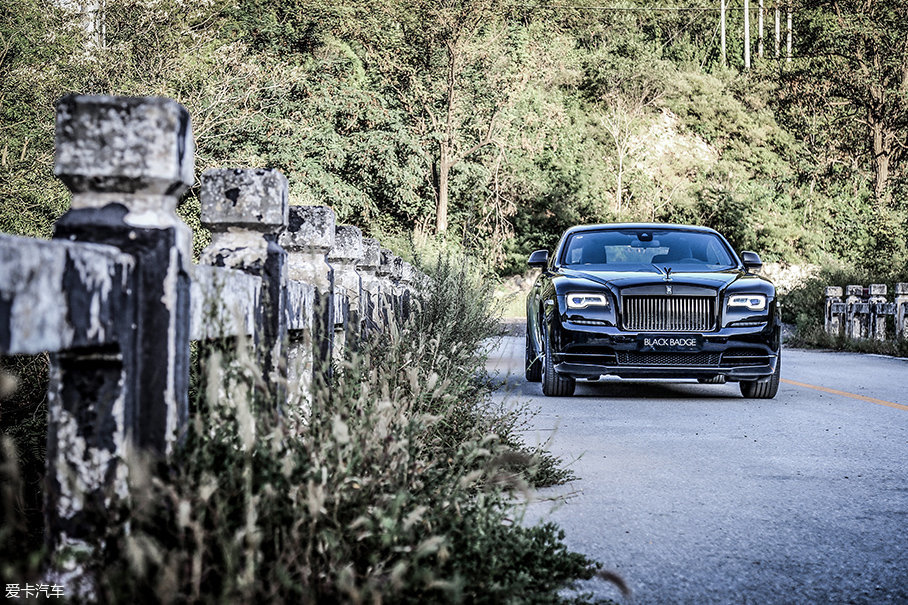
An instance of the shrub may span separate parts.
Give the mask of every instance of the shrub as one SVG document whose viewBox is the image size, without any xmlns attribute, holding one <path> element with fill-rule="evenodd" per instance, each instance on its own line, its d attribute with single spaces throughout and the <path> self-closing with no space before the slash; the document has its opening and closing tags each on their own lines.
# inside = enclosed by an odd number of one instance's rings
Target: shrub
<svg viewBox="0 0 908 605">
<path fill-rule="evenodd" d="M 45 473 L 45 452 L 47 432 L 48 355 L 18 355 L 0 358 L 0 512 L 0 575 L 6 578 L 31 578 L 38 568 L 43 544 L 43 481 Z"/>
</svg>

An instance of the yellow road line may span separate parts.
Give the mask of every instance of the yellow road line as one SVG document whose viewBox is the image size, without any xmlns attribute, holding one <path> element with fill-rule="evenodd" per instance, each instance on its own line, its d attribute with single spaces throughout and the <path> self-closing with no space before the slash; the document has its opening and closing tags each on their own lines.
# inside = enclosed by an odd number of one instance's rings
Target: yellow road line
<svg viewBox="0 0 908 605">
<path fill-rule="evenodd" d="M 885 406 L 908 411 L 908 406 L 883 400 L 847 392 L 809 384 L 781 378 L 781 382 L 801 387 L 808 388 L 827 393 L 846 397 Z"/>
</svg>

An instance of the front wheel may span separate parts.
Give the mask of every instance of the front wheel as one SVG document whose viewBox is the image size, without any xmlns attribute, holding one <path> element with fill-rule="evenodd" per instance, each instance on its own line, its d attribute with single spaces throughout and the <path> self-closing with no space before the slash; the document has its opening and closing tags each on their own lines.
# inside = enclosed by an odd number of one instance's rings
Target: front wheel
<svg viewBox="0 0 908 605">
<path fill-rule="evenodd" d="M 765 399 L 771 399 L 775 397 L 779 389 L 781 361 L 781 352 L 780 350 L 775 370 L 771 376 L 754 381 L 742 381 L 739 383 L 741 392 L 744 398 Z"/>
<path fill-rule="evenodd" d="M 545 349 L 543 354 L 542 375 L 542 389 L 545 396 L 556 396 L 569 397 L 573 395 L 577 381 L 572 377 L 559 375 L 555 372 L 552 352 L 551 338 L 547 330 L 545 338 Z"/>
<path fill-rule="evenodd" d="M 540 382 L 542 378 L 542 364 L 538 355 L 536 355 L 533 349 L 529 333 L 530 325 L 527 326 L 525 361 L 525 377 L 528 382 Z"/>
</svg>

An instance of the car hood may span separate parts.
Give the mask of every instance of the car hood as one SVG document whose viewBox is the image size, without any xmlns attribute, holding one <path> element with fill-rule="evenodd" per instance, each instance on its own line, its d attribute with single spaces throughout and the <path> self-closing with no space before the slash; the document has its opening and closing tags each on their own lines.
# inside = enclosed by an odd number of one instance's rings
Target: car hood
<svg viewBox="0 0 908 605">
<path fill-rule="evenodd" d="M 572 279 L 585 279 L 606 286 L 611 286 L 620 289 L 628 287 L 671 281 L 671 283 L 693 285 L 721 290 L 740 278 L 750 275 L 736 269 L 706 272 L 672 272 L 670 280 L 665 280 L 665 273 L 655 267 L 650 267 L 635 271 L 604 271 L 563 269 L 559 272 L 564 277 Z"/>
</svg>

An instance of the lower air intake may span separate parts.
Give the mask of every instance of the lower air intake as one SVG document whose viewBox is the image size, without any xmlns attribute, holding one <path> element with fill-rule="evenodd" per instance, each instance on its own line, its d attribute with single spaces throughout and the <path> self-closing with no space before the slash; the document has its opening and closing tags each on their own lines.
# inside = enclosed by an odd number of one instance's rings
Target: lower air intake
<svg viewBox="0 0 908 605">
<path fill-rule="evenodd" d="M 691 366 L 708 367 L 719 366 L 719 354 L 706 352 L 684 353 L 641 352 L 627 351 L 620 351 L 618 355 L 618 363 L 622 365 L 645 366 Z"/>
</svg>

